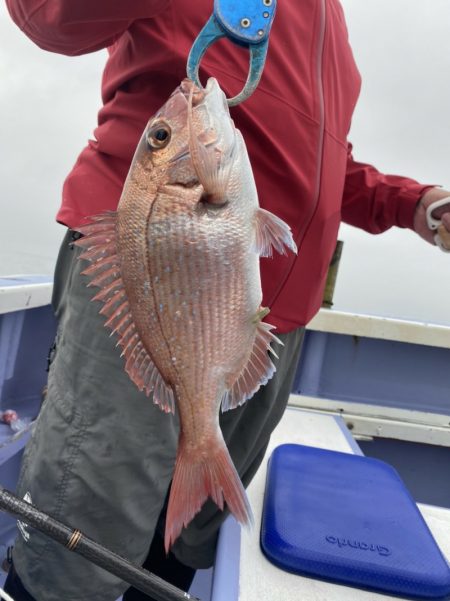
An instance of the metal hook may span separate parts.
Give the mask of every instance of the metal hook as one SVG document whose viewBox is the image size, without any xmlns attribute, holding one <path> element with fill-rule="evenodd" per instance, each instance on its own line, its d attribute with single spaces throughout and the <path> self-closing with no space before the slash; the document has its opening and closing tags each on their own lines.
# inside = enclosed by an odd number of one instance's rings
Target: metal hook
<svg viewBox="0 0 450 601">
<path fill-rule="evenodd" d="M 236 12 L 236 3 L 229 0 L 215 0 L 214 12 L 197 37 L 190 51 L 187 63 L 187 75 L 196 85 L 201 86 L 198 76 L 200 63 L 207 49 L 220 38 L 227 37 L 233 42 L 249 49 L 249 70 L 246 82 L 241 92 L 234 97 L 227 100 L 229 106 L 235 106 L 248 98 L 255 90 L 260 80 L 264 67 L 267 53 L 270 29 L 275 15 L 276 0 L 250 0 Z"/>
</svg>

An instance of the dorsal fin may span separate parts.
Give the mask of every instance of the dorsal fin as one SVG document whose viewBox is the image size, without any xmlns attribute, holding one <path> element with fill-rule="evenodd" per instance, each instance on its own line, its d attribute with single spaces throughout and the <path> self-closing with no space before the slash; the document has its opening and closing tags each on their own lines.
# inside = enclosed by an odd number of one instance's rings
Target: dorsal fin
<svg viewBox="0 0 450 601">
<path fill-rule="evenodd" d="M 260 387 L 268 382 L 275 373 L 276 369 L 269 355 L 269 352 L 278 357 L 271 347 L 273 341 L 283 344 L 272 332 L 275 327 L 260 320 L 256 326 L 255 340 L 252 350 L 244 367 L 232 386 L 223 395 L 221 407 L 223 412 L 237 407 L 243 404 L 247 399 L 251 398 Z"/>
<path fill-rule="evenodd" d="M 255 226 L 256 230 L 255 251 L 262 257 L 272 257 L 272 246 L 278 253 L 286 255 L 286 248 L 297 254 L 297 247 L 293 238 L 290 227 L 281 219 L 272 213 L 262 208 L 257 208 L 255 216 Z"/>
<path fill-rule="evenodd" d="M 84 236 L 75 241 L 75 245 L 84 248 L 79 258 L 91 261 L 91 265 L 81 273 L 90 277 L 89 286 L 94 286 L 101 289 L 92 299 L 104 303 L 100 313 L 108 318 L 105 324 L 118 338 L 117 346 L 122 346 L 122 355 L 125 361 L 125 371 L 140 391 L 144 391 L 147 396 L 153 395 L 153 402 L 165 412 L 175 413 L 174 393 L 171 387 L 166 384 L 153 362 L 141 339 L 133 318 L 121 275 L 120 259 L 117 254 L 116 235 L 116 212 L 108 212 L 91 218 L 91 223 L 75 228 Z"/>
</svg>

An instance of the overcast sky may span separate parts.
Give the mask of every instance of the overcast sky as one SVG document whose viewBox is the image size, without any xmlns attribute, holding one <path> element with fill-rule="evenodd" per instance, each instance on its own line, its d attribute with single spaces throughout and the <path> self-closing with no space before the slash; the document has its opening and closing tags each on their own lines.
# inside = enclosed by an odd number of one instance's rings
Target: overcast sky
<svg viewBox="0 0 450 601">
<path fill-rule="evenodd" d="M 38 50 L 11 22 L 2 1 L 0 9 L 0 273 L 51 273 L 63 228 L 53 223 L 63 180 L 93 130 L 100 101 L 100 78 L 106 55 L 105 51 L 73 59 Z M 450 50 L 448 44 L 450 32 L 450 0 L 344 0 L 352 47 L 363 78 L 363 89 L 350 134 L 356 159 L 372 163 L 385 172 L 409 175 L 423 182 L 440 184 L 450 189 Z M 335 299 L 336 309 L 450 324 L 450 257 L 423 242 L 411 232 L 396 230 L 377 236 L 371 236 L 353 228 L 342 226 L 340 236 L 345 242 Z"/>
</svg>

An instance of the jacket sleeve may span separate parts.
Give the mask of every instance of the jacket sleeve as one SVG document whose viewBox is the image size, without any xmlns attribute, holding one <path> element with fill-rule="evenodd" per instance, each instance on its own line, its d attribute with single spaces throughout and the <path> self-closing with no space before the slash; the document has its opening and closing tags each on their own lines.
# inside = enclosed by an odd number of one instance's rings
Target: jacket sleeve
<svg viewBox="0 0 450 601">
<path fill-rule="evenodd" d="M 134 20 L 153 17 L 169 5 L 170 0 L 6 0 L 7 7 L 13 20 L 24 33 L 36 44 L 44 50 L 71 56 L 89 53 L 107 47 L 115 42 Z"/>
<path fill-rule="evenodd" d="M 385 231 L 394 225 L 399 227 L 413 229 L 413 222 L 416 205 L 426 190 L 435 186 L 421 184 L 412 179 L 394 175 L 385 175 L 376 170 L 373 166 L 355 161 L 352 155 L 352 146 L 349 144 L 346 176 L 343 195 L 342 212 L 342 221 L 375 234 Z"/>
</svg>

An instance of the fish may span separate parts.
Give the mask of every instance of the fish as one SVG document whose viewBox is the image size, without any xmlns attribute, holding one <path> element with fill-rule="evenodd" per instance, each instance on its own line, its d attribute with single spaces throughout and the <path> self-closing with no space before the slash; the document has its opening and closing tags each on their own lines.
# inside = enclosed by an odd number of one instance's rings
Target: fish
<svg viewBox="0 0 450 601">
<path fill-rule="evenodd" d="M 278 217 L 260 207 L 253 173 L 243 137 L 231 118 L 224 93 L 215 79 L 210 77 L 205 88 L 198 87 L 189 79 L 183 80 L 159 111 L 149 120 L 137 147 L 116 211 L 94 216 L 77 230 L 84 235 L 75 243 L 84 249 L 79 257 L 91 263 L 82 273 L 90 278 L 89 285 L 100 288 L 92 300 L 103 302 L 100 312 L 105 318 L 105 325 L 118 339 L 128 377 L 166 413 L 179 413 L 180 429 L 175 465 L 166 516 L 165 545 L 166 552 L 210 497 L 222 511 L 226 506 L 241 524 L 248 525 L 253 521 L 251 508 L 244 488 L 231 459 L 219 426 L 219 414 L 242 405 L 274 375 L 271 343 L 277 340 L 272 326 L 263 320 L 270 311 L 263 306 L 259 264 L 260 256 L 271 256 L 274 249 L 280 253 L 297 252 L 290 227 Z"/>
</svg>

